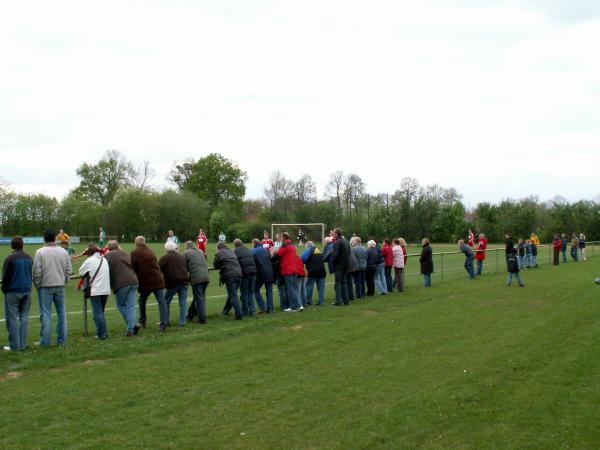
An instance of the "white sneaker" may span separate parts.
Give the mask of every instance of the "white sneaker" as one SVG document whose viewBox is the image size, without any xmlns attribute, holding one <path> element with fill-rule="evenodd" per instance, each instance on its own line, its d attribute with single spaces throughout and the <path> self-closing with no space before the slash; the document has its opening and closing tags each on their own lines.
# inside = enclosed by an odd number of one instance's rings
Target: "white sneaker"
<svg viewBox="0 0 600 450">
<path fill-rule="evenodd" d="M 284 308 L 284 312 L 290 312 L 293 310 L 290 308 L 286 308 L 285 310 Z"/>
<path fill-rule="evenodd" d="M 4 351 L 10 351 L 10 347 L 8 346 L 4 346 L 2 347 Z"/>
<path fill-rule="evenodd" d="M 301 305 L 299 308 L 299 311 L 303 311 L 304 309 L 305 308 Z"/>
</svg>

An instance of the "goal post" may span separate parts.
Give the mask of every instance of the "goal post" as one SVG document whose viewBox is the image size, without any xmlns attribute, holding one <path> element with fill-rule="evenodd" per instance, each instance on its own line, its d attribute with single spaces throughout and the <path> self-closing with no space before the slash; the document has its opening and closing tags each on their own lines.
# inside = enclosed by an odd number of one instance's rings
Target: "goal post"
<svg viewBox="0 0 600 450">
<path fill-rule="evenodd" d="M 287 224 L 271 224 L 271 239 L 275 237 L 276 233 L 287 232 L 289 233 L 293 241 L 300 243 L 300 235 L 302 238 L 302 244 L 310 240 L 320 245 L 323 241 L 325 237 L 325 223 L 289 223 Z"/>
</svg>

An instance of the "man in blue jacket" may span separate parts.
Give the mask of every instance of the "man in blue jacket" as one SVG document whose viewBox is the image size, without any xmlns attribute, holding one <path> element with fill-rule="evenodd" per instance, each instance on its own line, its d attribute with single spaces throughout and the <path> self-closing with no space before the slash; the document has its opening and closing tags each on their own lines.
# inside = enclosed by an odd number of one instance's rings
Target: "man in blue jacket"
<svg viewBox="0 0 600 450">
<path fill-rule="evenodd" d="M 256 283 L 254 289 L 254 298 L 261 312 L 272 313 L 273 311 L 273 292 L 274 272 L 270 254 L 258 238 L 252 240 L 253 247 L 252 252 L 257 270 L 257 274 Z M 260 290 L 263 285 L 265 286 L 266 294 L 266 308 Z"/>
<path fill-rule="evenodd" d="M 17 236 L 12 238 L 11 243 L 11 247 L 13 251 L 6 259 L 3 264 L 2 281 L 2 291 L 5 295 L 5 308 L 6 320 L 9 336 L 9 350 L 14 351 L 25 350 L 27 346 L 28 322 L 28 317 L 31 305 L 32 273 L 33 261 L 30 255 L 23 251 L 23 239 Z"/>
</svg>

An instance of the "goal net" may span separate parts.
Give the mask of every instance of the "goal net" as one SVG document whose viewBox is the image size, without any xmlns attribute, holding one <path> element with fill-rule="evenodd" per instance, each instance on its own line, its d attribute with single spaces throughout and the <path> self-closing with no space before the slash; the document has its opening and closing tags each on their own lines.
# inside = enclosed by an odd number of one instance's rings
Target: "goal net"
<svg viewBox="0 0 600 450">
<path fill-rule="evenodd" d="M 271 237 L 275 240 L 275 234 L 283 232 L 288 232 L 293 242 L 299 244 L 303 244 L 310 240 L 314 242 L 317 245 L 321 245 L 325 236 L 325 223 L 294 223 L 290 224 L 271 224 Z"/>
</svg>

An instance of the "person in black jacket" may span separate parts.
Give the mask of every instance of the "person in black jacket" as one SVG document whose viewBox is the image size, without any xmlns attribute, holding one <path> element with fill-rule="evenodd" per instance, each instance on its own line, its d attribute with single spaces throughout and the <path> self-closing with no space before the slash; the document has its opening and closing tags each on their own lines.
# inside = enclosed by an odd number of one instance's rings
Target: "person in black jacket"
<svg viewBox="0 0 600 450">
<path fill-rule="evenodd" d="M 505 236 L 505 256 L 508 263 L 508 261 L 509 257 L 512 253 L 514 249 L 514 243 L 512 239 L 512 235 L 508 232 Z"/>
<path fill-rule="evenodd" d="M 312 241 L 309 241 L 305 243 L 306 248 L 302 253 L 301 257 L 306 266 L 307 273 L 306 288 L 307 304 L 312 305 L 312 298 L 313 288 L 315 284 L 317 285 L 318 297 L 317 305 L 322 306 L 324 302 L 325 281 L 326 275 L 326 271 L 322 254 Z"/>
<path fill-rule="evenodd" d="M 524 287 L 519 273 L 520 271 L 519 263 L 517 255 L 517 250 L 513 248 L 511 253 L 508 255 L 507 264 L 507 269 L 508 275 L 507 286 L 510 287 L 512 282 L 513 274 L 518 282 L 519 287 Z"/>
<path fill-rule="evenodd" d="M 227 299 L 222 314 L 227 315 L 233 306 L 235 313 L 235 318 L 241 321 L 243 317 L 238 297 L 238 291 L 242 277 L 242 271 L 237 257 L 233 251 L 227 248 L 225 242 L 217 242 L 217 252 L 213 261 L 213 266 L 220 271 L 220 283 L 225 283 L 227 290 Z"/>
<path fill-rule="evenodd" d="M 423 247 L 420 258 L 420 266 L 421 272 L 424 276 L 424 287 L 431 287 L 431 275 L 434 271 L 432 252 L 429 241 L 426 237 L 422 241 L 422 245 Z"/>
<path fill-rule="evenodd" d="M 252 243 L 253 247 L 252 251 L 257 271 L 257 276 L 254 291 L 254 298 L 261 312 L 272 313 L 273 311 L 273 290 L 274 272 L 273 265 L 269 251 L 264 246 L 259 239 L 253 239 Z M 265 286 L 266 296 L 266 307 L 261 294 L 260 290 L 263 285 Z"/>
<path fill-rule="evenodd" d="M 3 264 L 2 279 L 2 291 L 5 296 L 5 303 L 6 325 L 8 330 L 9 340 L 9 349 L 12 351 L 20 351 L 25 350 L 27 346 L 28 328 L 28 317 L 31 304 L 32 274 L 33 261 L 30 255 L 23 251 L 23 239 L 18 236 L 11 238 L 11 247 L 13 251 L 5 260 Z"/>
<path fill-rule="evenodd" d="M 377 270 L 377 263 L 379 254 L 378 254 L 375 241 L 371 239 L 367 243 L 367 262 L 365 274 L 366 284 L 367 288 L 366 293 L 367 296 L 373 296 L 375 292 L 375 277 Z"/>
<path fill-rule="evenodd" d="M 335 282 L 335 290 L 336 298 L 334 306 L 349 305 L 349 296 L 347 283 L 347 279 L 349 267 L 350 245 L 343 235 L 341 228 L 337 228 L 333 231 L 336 237 L 332 254 L 332 260 L 334 268 Z"/>
<path fill-rule="evenodd" d="M 234 251 L 238 259 L 242 272 L 242 278 L 240 288 L 240 295 L 243 315 L 252 316 L 256 315 L 256 310 L 253 296 L 255 288 L 257 271 L 254 256 L 251 251 L 246 247 L 245 247 L 240 239 L 236 239 L 233 241 Z M 264 303 L 261 309 L 264 310 Z"/>
</svg>

